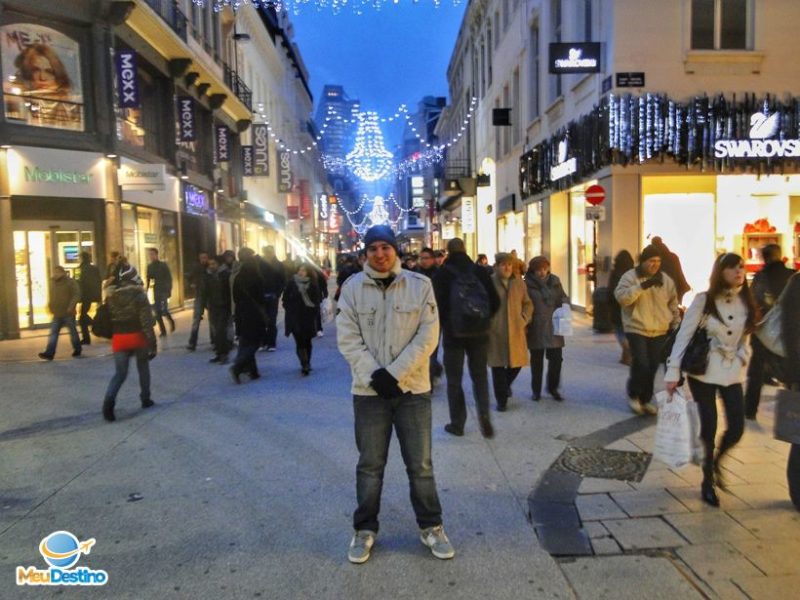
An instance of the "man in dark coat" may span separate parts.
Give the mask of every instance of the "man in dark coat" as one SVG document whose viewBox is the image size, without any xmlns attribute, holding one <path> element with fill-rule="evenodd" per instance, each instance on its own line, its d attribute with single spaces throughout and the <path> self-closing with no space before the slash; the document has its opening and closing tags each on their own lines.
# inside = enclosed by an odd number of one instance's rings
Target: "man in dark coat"
<svg viewBox="0 0 800 600">
<path fill-rule="evenodd" d="M 206 302 L 208 309 L 215 355 L 209 362 L 223 364 L 228 363 L 228 355 L 231 349 L 231 342 L 228 337 L 228 324 L 231 313 L 230 271 L 225 263 L 217 258 L 209 258 L 204 282 Z"/>
<path fill-rule="evenodd" d="M 651 244 L 657 252 L 662 261 L 661 271 L 669 276 L 675 283 L 678 299 L 680 305 L 683 297 L 691 288 L 684 275 L 679 257 L 669 249 L 663 241 L 661 237 L 656 236 L 652 238 Z"/>
<path fill-rule="evenodd" d="M 233 278 L 231 285 L 234 310 L 234 321 L 239 341 L 237 356 L 230 370 L 231 376 L 235 383 L 240 383 L 240 375 L 246 371 L 253 380 L 260 377 L 255 359 L 255 355 L 265 335 L 268 321 L 265 293 L 265 284 L 260 264 L 262 262 L 252 249 L 243 246 L 239 252 L 240 268 Z"/>
<path fill-rule="evenodd" d="M 170 270 L 166 262 L 159 260 L 159 251 L 155 248 L 150 248 L 147 250 L 150 263 L 147 265 L 147 284 L 146 289 L 149 289 L 152 283 L 154 291 L 154 309 L 156 318 L 160 332 L 160 337 L 166 337 L 166 331 L 163 320 L 165 317 L 170 324 L 171 332 L 175 331 L 175 323 L 169 311 L 168 302 L 171 295 L 172 287 L 172 278 Z"/>
<path fill-rule="evenodd" d="M 77 270 L 77 278 L 80 289 L 81 297 L 81 307 L 79 321 L 81 332 L 81 345 L 89 345 L 91 341 L 89 328 L 93 321 L 89 316 L 89 312 L 93 303 L 98 303 L 102 300 L 101 293 L 101 279 L 99 269 L 91 261 L 91 255 L 87 252 L 81 252 L 81 261 Z"/>
<path fill-rule="evenodd" d="M 753 294 L 760 309 L 762 318 L 775 305 L 784 288 L 794 272 L 785 266 L 782 259 L 782 251 L 780 246 L 776 244 L 769 244 L 762 249 L 762 257 L 765 264 L 761 271 L 755 275 L 752 287 Z M 766 378 L 767 350 L 756 336 L 751 336 L 752 355 L 748 368 L 748 378 L 745 399 L 745 416 L 749 419 L 755 419 L 759 405 L 762 388 Z"/>
<path fill-rule="evenodd" d="M 193 309 L 193 317 L 190 335 L 186 350 L 195 351 L 197 344 L 200 324 L 203 318 L 203 315 L 207 308 L 207 297 L 205 285 L 207 277 L 207 270 L 209 262 L 209 256 L 207 252 L 203 251 L 198 253 L 198 262 L 192 269 L 189 278 L 190 287 L 194 290 L 195 295 Z M 213 335 L 211 319 L 209 313 L 209 338 L 213 340 Z"/>
<path fill-rule="evenodd" d="M 479 417 L 479 424 L 482 435 L 490 439 L 494 434 L 489 411 L 489 392 L 487 368 L 488 362 L 488 323 L 485 331 L 464 337 L 452 329 L 451 318 L 454 309 L 451 298 L 452 287 L 457 279 L 475 276 L 485 290 L 488 297 L 490 319 L 500 307 L 500 299 L 487 271 L 473 262 L 467 255 L 464 243 L 460 238 L 453 238 L 447 243 L 448 258 L 444 265 L 433 278 L 433 285 L 439 311 L 441 327 L 443 333 L 444 365 L 447 381 L 447 391 L 451 422 L 445 426 L 445 432 L 462 437 L 466 420 L 466 407 L 462 383 L 464 359 L 466 355 Z"/>
<path fill-rule="evenodd" d="M 261 263 L 262 274 L 264 278 L 267 309 L 269 320 L 266 329 L 266 334 L 264 345 L 269 352 L 275 351 L 277 340 L 277 319 L 280 297 L 284 290 L 288 275 L 282 262 L 276 257 L 275 248 L 270 245 L 263 248 L 263 259 Z"/>
<path fill-rule="evenodd" d="M 432 280 L 439 268 L 436 264 L 434 252 L 431 248 L 425 247 L 420 251 L 416 268 L 414 270 Z M 433 382 L 435 378 L 441 377 L 443 370 L 443 366 L 438 360 L 439 343 L 430 357 L 429 366 L 431 381 Z"/>
</svg>

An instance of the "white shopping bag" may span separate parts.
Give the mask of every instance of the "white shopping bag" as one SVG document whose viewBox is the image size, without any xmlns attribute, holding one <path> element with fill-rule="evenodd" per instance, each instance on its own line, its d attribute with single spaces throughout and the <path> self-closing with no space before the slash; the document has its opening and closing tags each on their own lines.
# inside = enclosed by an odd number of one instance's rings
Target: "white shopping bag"
<svg viewBox="0 0 800 600">
<path fill-rule="evenodd" d="M 655 448 L 653 454 L 655 458 L 674 468 L 679 468 L 690 463 L 698 463 L 702 461 L 702 445 L 699 440 L 699 415 L 696 407 L 686 391 L 679 388 L 671 395 L 665 391 L 659 392 L 655 399 L 659 409 L 656 430 Z"/>
<path fill-rule="evenodd" d="M 561 336 L 572 336 L 573 332 L 572 315 L 570 305 L 565 302 L 562 306 L 554 311 L 552 319 L 554 335 Z"/>
<path fill-rule="evenodd" d="M 334 317 L 334 310 L 333 303 L 330 298 L 323 298 L 320 309 L 322 316 L 322 321 L 326 324 L 332 321 Z"/>
</svg>

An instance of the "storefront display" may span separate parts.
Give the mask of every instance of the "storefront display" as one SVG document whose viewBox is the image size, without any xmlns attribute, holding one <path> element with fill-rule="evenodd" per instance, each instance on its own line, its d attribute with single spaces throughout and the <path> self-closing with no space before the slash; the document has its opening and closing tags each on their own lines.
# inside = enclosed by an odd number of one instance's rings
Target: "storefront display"
<svg viewBox="0 0 800 600">
<path fill-rule="evenodd" d="M 542 202 L 535 202 L 527 205 L 526 210 L 525 260 L 527 261 L 542 254 L 543 250 L 542 225 Z"/>
</svg>

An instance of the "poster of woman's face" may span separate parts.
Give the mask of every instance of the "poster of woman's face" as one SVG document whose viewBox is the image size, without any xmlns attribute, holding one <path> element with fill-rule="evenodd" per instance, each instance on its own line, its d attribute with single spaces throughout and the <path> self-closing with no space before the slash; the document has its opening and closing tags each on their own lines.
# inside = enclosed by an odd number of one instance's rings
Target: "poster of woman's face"
<svg viewBox="0 0 800 600">
<path fill-rule="evenodd" d="M 11 24 L 0 26 L 0 65 L 2 69 L 5 114 L 8 121 L 25 123 L 30 125 L 84 131 L 84 112 L 80 62 L 80 44 L 62 33 L 47 27 L 33 24 Z"/>
</svg>

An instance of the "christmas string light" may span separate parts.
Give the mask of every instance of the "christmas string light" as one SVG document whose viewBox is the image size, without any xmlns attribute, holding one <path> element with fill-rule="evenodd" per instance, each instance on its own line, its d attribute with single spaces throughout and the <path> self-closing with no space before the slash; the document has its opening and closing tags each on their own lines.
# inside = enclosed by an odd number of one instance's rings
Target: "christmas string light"
<svg viewBox="0 0 800 600">
<path fill-rule="evenodd" d="M 303 8 L 309 5 L 318 11 L 330 10 L 334 15 L 348 8 L 358 15 L 364 14 L 365 10 L 373 10 L 380 11 L 383 6 L 388 3 L 395 5 L 400 4 L 399 0 L 191 0 L 195 5 L 202 6 L 210 2 L 214 11 L 218 12 L 229 6 L 235 11 L 248 4 L 266 7 L 272 6 L 278 13 L 286 11 L 296 15 L 300 13 Z M 439 8 L 442 0 L 433 0 L 434 7 Z M 454 6 L 458 6 L 462 0 L 451 0 Z M 418 0 L 414 0 L 414 4 L 418 4 Z"/>
<path fill-rule="evenodd" d="M 354 148 L 346 157 L 350 170 L 357 176 L 365 181 L 378 181 L 390 173 L 393 161 L 393 154 L 385 149 L 383 135 L 379 127 L 377 113 L 371 111 L 362 113 L 358 127 Z"/>
</svg>

